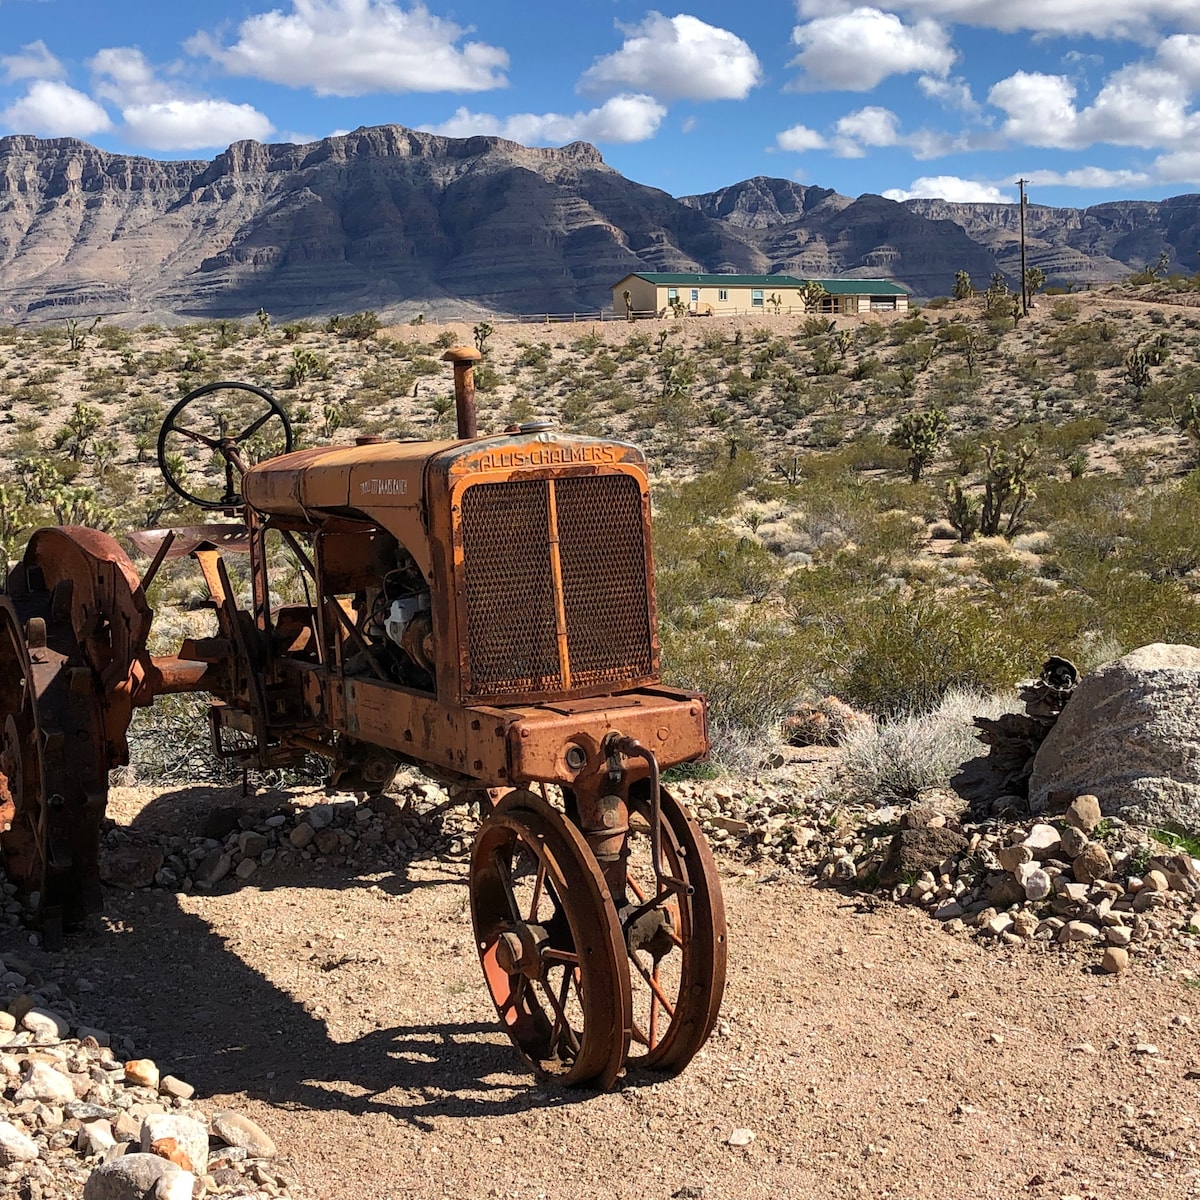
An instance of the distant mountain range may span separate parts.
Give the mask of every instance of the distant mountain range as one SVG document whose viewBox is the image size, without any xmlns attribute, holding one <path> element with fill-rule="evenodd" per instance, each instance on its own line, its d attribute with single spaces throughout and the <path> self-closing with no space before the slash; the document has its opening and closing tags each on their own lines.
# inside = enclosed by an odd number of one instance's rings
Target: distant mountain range
<svg viewBox="0 0 1200 1200">
<path fill-rule="evenodd" d="M 994 270 L 1018 277 L 1017 206 L 932 200 L 892 201 L 870 194 L 853 199 L 825 189 L 760 176 L 708 194 L 682 198 L 627 180 L 585 142 L 556 149 L 532 149 L 495 137 L 447 138 L 384 125 L 302 146 L 239 142 L 211 161 L 161 161 L 108 153 L 73 139 L 0 138 L 0 321 L 131 314 L 150 320 L 246 315 L 262 306 L 278 317 L 372 309 L 388 315 L 573 312 L 610 305 L 610 285 L 634 270 L 846 275 L 895 279 L 919 295 L 947 294 L 960 268 L 983 284 Z M 1054 283 L 1119 279 L 1168 252 L 1173 268 L 1192 274 L 1200 265 L 1200 196 L 1189 194 L 1160 202 L 1118 201 L 1084 209 L 1028 207 L 1028 262 L 1042 267 Z"/>
</svg>

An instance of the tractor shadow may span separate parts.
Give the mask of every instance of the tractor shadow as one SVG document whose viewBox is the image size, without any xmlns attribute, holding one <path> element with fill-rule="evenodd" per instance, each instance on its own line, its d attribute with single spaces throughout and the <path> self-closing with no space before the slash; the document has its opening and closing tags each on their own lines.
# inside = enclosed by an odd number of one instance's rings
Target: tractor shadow
<svg viewBox="0 0 1200 1200">
<path fill-rule="evenodd" d="M 278 980 L 288 976 L 287 965 L 269 957 L 273 979 L 242 958 L 218 929 L 201 915 L 205 902 L 155 887 L 131 892 L 105 887 L 106 912 L 98 931 L 72 935 L 58 956 L 28 946 L 26 935 L 0 936 L 0 954 L 19 953 L 45 979 L 62 978 L 65 991 L 77 999 L 88 1023 L 111 1031 L 117 1045 L 128 1035 L 137 1053 L 195 1086 L 198 1097 L 244 1094 L 277 1107 L 354 1114 L 384 1113 L 417 1129 L 431 1129 L 434 1118 L 498 1116 L 587 1101 L 595 1092 L 550 1090 L 525 1073 L 498 1021 L 441 1020 L 428 1024 L 392 1024 L 340 1041 L 317 1002 L 334 994 L 310 994 L 297 970 L 295 992 Z M 403 905 L 425 890 L 450 886 L 466 890 L 462 865 L 418 851 L 409 862 L 261 867 L 246 883 L 230 878 L 209 892 L 216 900 L 244 890 L 279 895 L 279 910 L 297 904 L 297 889 L 337 893 L 377 887 Z M 215 804 L 243 806 L 249 814 L 277 807 L 278 795 L 241 797 L 241 788 L 190 787 L 160 794 L 125 823 L 118 803 L 117 819 L 131 835 L 195 836 Z M 424 978 L 399 972 L 387 992 L 421 1008 L 444 981 L 437 958 L 421 959 Z M 376 999 L 337 995 L 330 1006 L 360 1030 Z M 313 940 L 330 949 L 338 918 L 320 904 L 311 907 Z M 336 958 L 317 969 L 330 972 L 331 988 L 343 987 Z M 347 944 L 362 950 L 367 941 L 360 931 L 348 931 Z M 247 905 L 248 921 L 264 911 L 260 896 Z M 413 905 L 413 933 L 420 936 L 421 906 Z M 460 932 L 470 953 L 470 914 Z M 354 964 L 371 963 L 373 956 L 361 953 L 346 960 Z M 473 983 L 483 992 L 482 976 L 477 972 Z"/>
</svg>

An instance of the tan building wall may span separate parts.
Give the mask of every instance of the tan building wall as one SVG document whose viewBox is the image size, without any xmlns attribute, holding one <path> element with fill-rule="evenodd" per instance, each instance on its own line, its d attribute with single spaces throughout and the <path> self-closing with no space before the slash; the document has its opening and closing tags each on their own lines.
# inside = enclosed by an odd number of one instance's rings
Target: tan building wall
<svg viewBox="0 0 1200 1200">
<path fill-rule="evenodd" d="M 613 287 L 613 309 L 619 316 L 625 313 L 624 290 L 630 291 L 633 310 L 638 313 L 670 314 L 672 298 L 678 297 L 688 312 L 717 315 L 757 312 L 774 313 L 774 307 L 767 302 L 772 295 L 780 296 L 782 313 L 802 312 L 802 301 L 796 288 L 757 288 L 732 284 L 725 286 L 656 285 L 639 277 L 629 276 Z M 836 314 L 865 314 L 871 311 L 908 311 L 908 295 L 880 296 L 850 294 L 827 297 L 820 311 Z"/>
</svg>

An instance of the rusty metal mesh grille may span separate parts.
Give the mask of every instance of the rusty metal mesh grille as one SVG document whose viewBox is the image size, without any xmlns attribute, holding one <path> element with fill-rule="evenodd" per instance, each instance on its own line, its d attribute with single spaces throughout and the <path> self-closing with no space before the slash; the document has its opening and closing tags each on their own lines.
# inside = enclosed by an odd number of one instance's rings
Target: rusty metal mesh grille
<svg viewBox="0 0 1200 1200">
<path fill-rule="evenodd" d="M 478 697 L 565 690 L 556 634 L 556 611 L 550 543 L 549 479 L 472 485 L 463 492 L 462 520 L 469 682 L 468 691 Z M 646 553 L 641 491 L 636 480 L 626 475 L 563 477 L 554 481 L 572 689 L 604 685 L 615 688 L 652 675 L 654 663 L 646 571 Z"/>
<path fill-rule="evenodd" d="M 573 686 L 616 685 L 651 675 L 653 664 L 641 489 L 635 479 L 626 475 L 559 478 L 556 488 L 560 552 Z"/>
<path fill-rule="evenodd" d="M 549 542 L 549 485 L 546 479 L 474 485 L 463 492 L 462 525 L 466 614 L 470 691 L 478 695 L 501 695 L 540 690 L 563 690 L 557 641 L 555 606 Z"/>
</svg>

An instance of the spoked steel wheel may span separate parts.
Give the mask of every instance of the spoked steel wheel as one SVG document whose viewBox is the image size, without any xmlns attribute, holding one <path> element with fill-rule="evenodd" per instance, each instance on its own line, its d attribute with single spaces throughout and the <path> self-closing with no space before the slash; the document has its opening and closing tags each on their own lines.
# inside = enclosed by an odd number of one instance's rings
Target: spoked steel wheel
<svg viewBox="0 0 1200 1200">
<path fill-rule="evenodd" d="M 625 876 L 625 894 L 617 900 L 627 950 L 633 1012 L 629 1065 L 665 1070 L 682 1070 L 704 1043 L 716 1022 L 724 990 L 727 949 L 726 923 L 720 885 L 712 855 L 697 824 L 680 803 L 660 788 L 662 871 L 668 880 L 662 892 L 653 865 L 649 833 L 652 813 L 648 795 L 631 797 L 631 830 Z"/>
<path fill-rule="evenodd" d="M 102 711 L 93 668 L 86 664 L 70 620 L 71 589 L 60 583 L 48 591 L 39 569 L 20 565 L 9 578 L 13 594 L 0 596 L 0 838 L 6 873 L 26 901 L 37 897 L 36 913 L 47 945 L 54 947 L 65 928 L 77 927 L 103 908 L 98 863 L 101 822 L 107 797 L 107 752 Z"/>
<path fill-rule="evenodd" d="M 7 875 L 23 895 L 43 891 L 45 872 L 45 846 L 41 780 L 42 768 L 41 741 L 34 688 L 24 625 L 10 599 L 0 596 L 0 837 Z M 39 628 L 31 628 L 35 641 L 44 639 L 44 621 Z"/>
<path fill-rule="evenodd" d="M 507 794 L 486 817 L 477 835 L 471 863 L 470 886 L 473 923 L 485 980 L 506 1032 L 534 1072 L 566 1086 L 612 1087 L 624 1064 L 630 1037 L 630 992 L 621 931 L 605 880 L 585 840 L 562 814 L 533 793 L 517 791 Z"/>
</svg>

